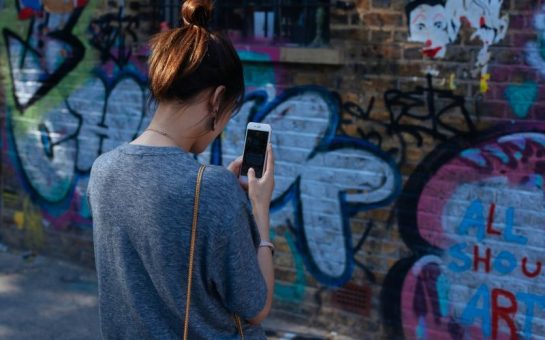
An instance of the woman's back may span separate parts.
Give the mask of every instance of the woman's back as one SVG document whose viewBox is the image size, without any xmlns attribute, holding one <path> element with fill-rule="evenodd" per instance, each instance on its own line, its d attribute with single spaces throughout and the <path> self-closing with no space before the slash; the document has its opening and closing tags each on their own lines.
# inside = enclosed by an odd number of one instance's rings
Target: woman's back
<svg viewBox="0 0 545 340">
<path fill-rule="evenodd" d="M 94 224 L 95 259 L 99 283 L 99 306 L 103 338 L 179 338 L 182 334 L 185 309 L 189 251 L 196 177 L 200 165 L 191 155 L 176 147 L 160 147 L 126 144 L 99 157 L 92 168 L 88 193 Z M 251 212 L 251 208 L 234 175 L 222 167 L 208 166 L 204 173 L 201 192 L 193 275 L 189 329 L 189 339 L 238 339 L 239 335 L 233 317 L 234 313 L 247 320 L 258 314 L 265 305 L 267 288 L 257 262 L 256 250 L 260 240 Z M 243 322 L 246 339 L 265 339 L 262 328 Z"/>
</svg>

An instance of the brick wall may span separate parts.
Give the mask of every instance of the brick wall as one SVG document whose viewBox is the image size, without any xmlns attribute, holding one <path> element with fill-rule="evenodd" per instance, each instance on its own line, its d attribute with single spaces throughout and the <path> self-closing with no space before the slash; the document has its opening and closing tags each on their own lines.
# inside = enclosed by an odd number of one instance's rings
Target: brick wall
<svg viewBox="0 0 545 340">
<path fill-rule="evenodd" d="M 244 63 L 248 95 L 243 109 L 228 126 L 221 140 L 199 157 L 204 162 L 227 163 L 242 151 L 240 137 L 248 120 L 271 122 L 277 159 L 277 187 L 274 194 L 272 239 L 278 247 L 274 313 L 293 321 L 333 330 L 358 338 L 545 338 L 545 286 L 542 275 L 545 211 L 543 188 L 545 165 L 545 125 L 542 121 L 545 102 L 545 10 L 543 1 L 453 0 L 440 1 L 356 0 L 354 9 L 333 8 L 330 15 L 331 46 L 318 50 L 236 43 Z M 134 137 L 150 119 L 146 88 L 145 43 L 151 29 L 144 6 L 111 7 L 105 2 L 90 2 L 51 16 L 48 30 L 39 31 L 44 19 L 30 9 L 18 11 L 10 2 L 0 13 L 3 38 L 0 57 L 6 101 L 2 139 L 2 211 L 1 242 L 93 266 L 92 223 L 84 197 L 90 165 L 97 156 Z M 109 40 L 108 29 L 118 29 L 120 15 L 123 19 L 119 33 L 124 43 Z"/>
</svg>

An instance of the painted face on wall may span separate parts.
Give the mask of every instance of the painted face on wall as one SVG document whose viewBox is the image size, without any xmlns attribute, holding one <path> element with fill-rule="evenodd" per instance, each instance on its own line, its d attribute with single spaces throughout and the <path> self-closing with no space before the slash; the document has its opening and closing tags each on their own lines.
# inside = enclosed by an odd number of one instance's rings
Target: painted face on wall
<svg viewBox="0 0 545 340">
<path fill-rule="evenodd" d="M 409 12 L 409 41 L 421 42 L 425 44 L 422 53 L 429 58 L 444 57 L 446 52 L 446 46 L 451 40 L 449 36 L 448 27 L 450 21 L 445 6 L 439 4 L 435 5 L 421 4 Z"/>
<path fill-rule="evenodd" d="M 489 46 L 500 41 L 504 38 L 507 31 L 509 21 L 507 16 L 501 17 L 502 0 L 492 0 L 485 4 L 480 1 L 473 0 L 469 1 L 465 1 L 463 5 L 463 16 L 461 19 L 475 29 L 472 39 L 476 38 L 480 39 L 484 46 Z"/>
</svg>

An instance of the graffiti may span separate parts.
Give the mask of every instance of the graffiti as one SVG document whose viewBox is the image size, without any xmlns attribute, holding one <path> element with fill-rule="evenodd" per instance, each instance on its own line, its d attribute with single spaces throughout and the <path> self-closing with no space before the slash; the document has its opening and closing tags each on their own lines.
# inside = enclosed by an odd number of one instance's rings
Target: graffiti
<svg viewBox="0 0 545 340">
<path fill-rule="evenodd" d="M 487 66 L 490 59 L 489 47 L 499 42 L 505 37 L 509 24 L 508 15 L 501 16 L 501 11 L 503 0 L 416 0 L 409 3 L 406 7 L 406 13 L 409 26 L 409 40 L 426 44 L 421 53 L 430 58 L 441 58 L 445 57 L 448 45 L 455 41 L 463 23 L 468 24 L 474 31 L 470 39 L 480 39 L 482 46 L 477 56 L 475 67 L 484 76 L 488 73 Z"/>
<path fill-rule="evenodd" d="M 397 214 L 401 236 L 415 255 L 410 258 L 400 260 L 388 273 L 382 292 L 383 314 L 389 327 L 394 330 L 397 324 L 406 338 L 429 338 L 431 334 L 444 338 L 516 338 L 519 333 L 525 338 L 531 338 L 534 330 L 543 326 L 541 320 L 545 315 L 545 299 L 536 281 L 542 275 L 542 263 L 539 251 L 545 240 L 536 233 L 544 224 L 543 176 L 545 172 L 545 134 L 542 126 L 520 125 L 495 128 L 474 138 L 456 138 L 441 145 L 424 160 L 409 179 L 400 197 Z M 525 202 L 533 202 L 535 209 L 527 210 Z"/>
<path fill-rule="evenodd" d="M 266 91 L 256 91 L 249 94 L 241 110 L 231 121 L 223 133 L 222 138 L 214 143 L 209 150 L 200 156 L 201 161 L 219 164 L 227 164 L 242 152 L 244 131 L 247 121 L 258 121 L 271 124 L 273 131 L 272 138 L 276 159 L 276 183 L 272 206 L 272 226 L 287 225 L 294 234 L 298 251 L 302 254 L 306 267 L 318 281 L 329 286 L 341 286 L 349 280 L 356 264 L 369 274 L 364 265 L 355 261 L 350 228 L 350 217 L 359 212 L 372 209 L 389 204 L 397 195 L 400 182 L 399 173 L 391 157 L 372 144 L 360 139 L 337 134 L 339 123 L 339 105 L 337 97 L 321 87 L 307 86 L 288 89 L 271 101 Z M 365 239 L 356 248 L 361 248 Z"/>
<path fill-rule="evenodd" d="M 528 82 L 521 84 L 511 84 L 506 88 L 505 92 L 505 96 L 508 102 L 516 116 L 520 118 L 526 118 L 530 110 L 537 98 L 538 94 L 538 85 L 534 82 Z"/>
<path fill-rule="evenodd" d="M 337 134 L 340 116 L 338 97 L 323 88 L 312 86 L 288 89 L 277 97 L 273 86 L 279 75 L 275 69 L 254 79 L 253 87 L 266 86 L 266 90 L 256 90 L 248 94 L 241 112 L 232 120 L 221 139 L 214 143 L 207 154 L 199 157 L 216 164 L 225 164 L 242 152 L 242 139 L 247 120 L 269 122 L 275 131 L 273 141 L 277 155 L 277 184 L 272 208 L 274 226 L 286 228 L 279 236 L 287 241 L 297 272 L 294 285 L 276 285 L 277 295 L 296 299 L 304 296 L 304 265 L 321 283 L 331 286 L 343 285 L 349 280 L 355 267 L 361 268 L 370 279 L 374 279 L 372 272 L 362 263 L 354 258 L 354 253 L 363 248 L 372 224 L 353 246 L 350 219 L 357 213 L 390 204 L 400 191 L 400 175 L 391 157 L 372 144 L 360 139 Z M 71 88 L 58 103 L 39 112 L 33 119 L 25 119 L 8 105 L 5 136 L 15 170 L 24 186 L 41 208 L 45 220 L 59 230 L 75 224 L 91 226 L 89 209 L 85 199 L 85 190 L 91 165 L 98 155 L 134 138 L 148 122 L 144 74 L 131 46 L 137 40 L 138 19 L 120 10 L 95 18 L 86 26 L 91 45 L 100 52 L 101 61 L 88 77 Z M 276 58 L 270 51 L 250 54 L 248 58 Z M 21 97 L 29 93 L 29 89 L 19 88 L 14 91 Z M 27 68 L 42 72 L 42 65 L 36 62 Z"/>
<path fill-rule="evenodd" d="M 8 132 L 16 152 L 16 165 L 20 166 L 19 172 L 23 177 L 34 197 L 44 205 L 54 204 L 65 207 L 71 204 L 83 204 L 79 209 L 83 218 L 88 216 L 86 204 L 81 202 L 84 196 L 87 177 L 94 159 L 104 152 L 111 150 L 117 146 L 134 138 L 142 125 L 146 110 L 144 84 L 135 76 L 127 75 L 111 83 L 100 77 L 92 78 L 83 86 L 72 93 L 61 106 L 43 114 L 42 120 L 33 122 L 34 126 L 30 128 L 30 133 L 19 135 L 12 133 L 21 119 L 8 114 Z M 89 101 L 102 104 L 98 106 L 88 105 Z M 80 193 L 74 197 L 75 191 Z"/>
<path fill-rule="evenodd" d="M 285 228 L 276 228 L 271 230 L 271 239 L 274 243 L 279 241 L 277 236 L 282 236 L 285 240 L 287 244 L 293 260 L 291 267 L 295 268 L 295 279 L 293 283 L 284 283 L 280 281 L 276 281 L 274 291 L 275 298 L 284 301 L 288 301 L 292 303 L 298 303 L 304 300 L 306 283 L 304 265 L 303 259 L 297 249 L 291 232 Z"/>
<path fill-rule="evenodd" d="M 280 58 L 276 53 L 270 53 L 273 51 L 255 52 L 251 51 L 239 50 L 238 53 L 242 61 L 249 62 L 244 64 L 244 79 L 246 88 L 251 91 L 275 84 L 278 82 L 277 76 L 278 71 L 272 62 Z M 257 63 L 255 62 L 271 62 L 271 63 Z"/>
<path fill-rule="evenodd" d="M 456 39 L 458 32 L 458 28 L 453 21 L 451 15 L 451 11 L 447 9 L 447 3 L 443 0 L 425 0 L 423 1 L 413 1 L 406 6 L 407 17 L 409 24 L 409 41 L 426 43 L 422 53 L 429 58 L 444 57 L 446 53 L 446 47 Z"/>
<path fill-rule="evenodd" d="M 490 87 L 489 83 L 490 77 L 491 79 L 491 74 L 487 73 L 488 74 L 483 74 L 480 79 L 479 86 L 480 84 L 480 92 L 483 93 L 488 93 Z"/>
<path fill-rule="evenodd" d="M 545 6 L 538 11 L 534 17 L 533 22 L 534 28 L 537 33 L 537 41 L 532 41 L 527 43 L 525 47 L 526 53 L 526 58 L 529 64 L 537 70 L 545 77 L 545 10 Z"/>
<path fill-rule="evenodd" d="M 544 88 L 539 85 L 539 79 L 545 76 L 545 66 L 543 44 L 545 37 L 545 9 L 540 6 L 534 14 L 529 13 L 518 17 L 519 25 L 521 20 L 527 22 L 529 26 L 533 24 L 534 30 L 528 29 L 532 33 L 528 38 L 514 39 L 511 50 L 516 51 L 506 60 L 493 66 L 491 73 L 496 82 L 491 86 L 492 90 L 492 94 L 488 96 L 487 101 L 492 104 L 497 104 L 497 94 L 503 94 L 502 100 L 506 101 L 508 105 L 507 110 L 517 118 L 524 119 L 530 119 L 540 114 L 540 99 L 543 95 Z M 520 62 L 531 66 L 522 70 L 513 64 Z M 503 109 L 497 113 L 502 113 Z"/>
<path fill-rule="evenodd" d="M 80 40 L 71 33 L 86 3 L 63 2 L 54 0 L 47 0 L 42 3 L 35 1 L 17 3 L 19 10 L 19 19 L 24 20 L 30 20 L 27 36 L 23 39 L 13 31 L 7 28 L 2 29 L 7 52 L 14 100 L 17 108 L 22 112 L 45 95 L 52 89 L 69 73 L 76 67 L 83 58 L 85 49 Z"/>
<path fill-rule="evenodd" d="M 277 184 L 272 208 L 274 225 L 288 227 L 283 237 L 291 243 L 296 265 L 303 263 L 320 282 L 332 286 L 342 285 L 350 279 L 355 266 L 361 267 L 371 280 L 374 274 L 362 263 L 354 259 L 354 254 L 364 246 L 368 231 L 353 245 L 349 219 L 359 212 L 387 205 L 397 196 L 400 188 L 400 175 L 391 157 L 372 144 L 360 139 L 337 134 L 339 122 L 339 104 L 336 96 L 323 88 L 310 86 L 288 89 L 274 99 L 274 89 L 254 91 L 248 95 L 241 111 L 231 122 L 220 140 L 214 143 L 207 155 L 200 155 L 217 164 L 225 164 L 241 153 L 246 121 L 255 120 L 270 123 L 275 131 L 273 142 L 277 155 Z M 134 138 L 146 123 L 145 79 L 129 71 L 117 71 L 115 77 L 100 71 L 71 92 L 62 103 L 42 113 L 40 119 L 28 122 L 8 111 L 7 128 L 8 144 L 15 149 L 13 162 L 23 182 L 34 198 L 43 207 L 46 220 L 59 228 L 75 223 L 90 225 L 88 208 L 85 198 L 85 189 L 91 164 L 98 155 Z M 300 270 L 296 286 L 277 286 L 277 293 L 286 296 L 300 297 L 304 271 Z M 27 133 L 14 134 L 20 124 L 25 124 Z M 88 105 L 89 101 L 101 105 Z"/>
<path fill-rule="evenodd" d="M 138 15 L 126 15 L 124 6 L 120 6 L 116 13 L 107 13 L 91 21 L 89 28 L 91 36 L 91 45 L 100 51 L 100 58 L 102 63 L 105 64 L 109 61 L 113 61 L 118 67 L 123 68 L 131 61 L 133 46 L 138 40 L 137 32 L 140 22 Z M 139 7 L 139 3 L 131 1 L 130 6 L 132 10 L 138 11 Z"/>
<path fill-rule="evenodd" d="M 490 59 L 489 47 L 503 40 L 507 32 L 509 24 L 509 20 L 507 15 L 501 16 L 501 11 L 503 0 L 459 0 L 454 3 L 454 9 L 459 11 L 456 16 L 463 22 L 467 22 L 475 31 L 471 38 L 473 39 L 477 38 L 481 41 L 483 45 L 477 57 L 477 67 L 483 70 L 483 74 L 487 74 L 487 65 Z"/>
<path fill-rule="evenodd" d="M 15 211 L 13 214 L 13 220 L 17 228 L 23 231 L 24 235 L 24 246 L 33 250 L 38 250 L 43 246 L 44 238 L 44 234 L 41 214 L 34 207 L 28 198 L 24 198 L 22 205 L 22 210 Z M 13 201 L 20 199 L 11 193 L 9 199 Z M 3 193 L 4 198 L 9 195 L 7 193 Z"/>
<path fill-rule="evenodd" d="M 110 23 L 107 14 L 93 21 L 87 15 L 85 22 L 77 23 L 87 5 L 86 1 L 66 2 L 46 0 L 17 2 L 17 13 L 19 20 L 28 20 L 28 34 L 24 40 L 8 28 L 4 28 L 5 43 L 12 83 L 13 99 L 6 107 L 6 132 L 3 142 L 11 159 L 10 165 L 35 203 L 42 209 L 43 221 L 59 229 L 74 226 L 91 227 L 90 214 L 85 195 L 90 167 L 98 155 L 134 138 L 145 123 L 147 110 L 144 69 L 135 56 L 125 53 L 121 61 L 125 69 L 118 68 L 113 73 L 109 64 L 102 64 L 94 69 L 90 60 L 80 64 L 85 56 L 84 44 L 71 32 L 77 31 L 78 35 L 84 32 L 79 26 L 89 27 L 89 21 L 99 27 L 90 38 L 93 45 L 111 48 L 114 57 L 128 34 L 132 38 L 138 25 L 136 17 L 123 15 L 123 5 L 118 13 L 123 25 L 123 31 L 116 31 L 115 23 Z M 72 74 L 75 67 L 84 78 Z M 131 5 L 131 10 L 137 11 L 139 6 Z M 112 43 L 112 46 L 102 46 L 102 42 Z M 106 39 L 106 33 L 113 37 L 111 41 Z M 58 86 L 60 91 L 49 92 Z M 20 114 L 23 110 L 29 113 L 24 116 Z"/>
<path fill-rule="evenodd" d="M 371 99 L 367 108 L 363 109 L 353 102 L 347 102 L 343 105 L 345 114 L 356 119 L 356 123 L 360 126 L 357 131 L 358 135 L 363 139 L 373 143 L 396 159 L 399 164 L 405 164 L 407 155 L 408 145 L 413 139 L 418 147 L 422 146 L 426 137 L 430 137 L 439 141 L 445 141 L 449 138 L 457 135 L 472 133 L 476 131 L 469 111 L 466 107 L 464 96 L 455 95 L 451 90 L 437 89 L 433 84 L 432 76 L 428 75 L 424 86 L 417 86 L 415 90 L 407 92 L 395 89 L 387 91 L 384 96 L 385 105 L 389 113 L 389 122 L 373 120 L 370 115 L 374 105 L 374 99 Z M 351 124 L 351 119 L 345 122 Z"/>
</svg>

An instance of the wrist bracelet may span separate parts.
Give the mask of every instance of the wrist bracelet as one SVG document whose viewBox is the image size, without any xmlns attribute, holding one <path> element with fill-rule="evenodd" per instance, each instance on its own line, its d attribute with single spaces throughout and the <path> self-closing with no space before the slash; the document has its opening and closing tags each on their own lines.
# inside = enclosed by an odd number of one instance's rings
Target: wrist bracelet
<svg viewBox="0 0 545 340">
<path fill-rule="evenodd" d="M 271 242 L 265 241 L 261 241 L 259 245 L 260 249 L 262 247 L 266 247 L 270 249 L 272 253 L 273 256 L 275 252 L 275 248 L 274 246 Z"/>
</svg>

